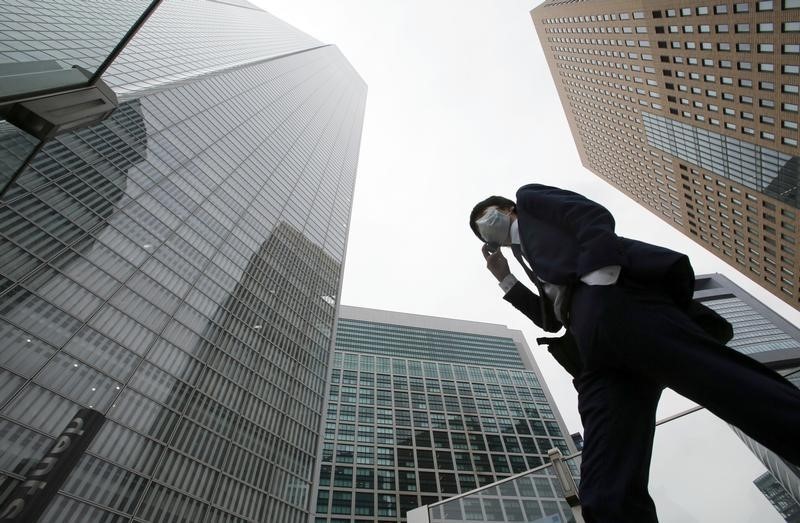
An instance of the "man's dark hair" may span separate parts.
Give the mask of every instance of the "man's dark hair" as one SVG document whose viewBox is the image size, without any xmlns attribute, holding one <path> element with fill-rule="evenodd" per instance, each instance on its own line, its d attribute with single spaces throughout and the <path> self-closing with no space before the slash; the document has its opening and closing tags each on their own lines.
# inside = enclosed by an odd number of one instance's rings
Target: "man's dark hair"
<svg viewBox="0 0 800 523">
<path fill-rule="evenodd" d="M 481 236 L 476 224 L 476 220 L 480 218 L 487 208 L 492 206 L 496 206 L 501 209 L 509 209 L 514 210 L 516 206 L 515 202 L 507 198 L 500 196 L 490 196 L 490 197 L 478 203 L 473 209 L 470 214 L 470 219 L 469 223 L 470 227 L 477 237 L 482 241 L 485 241 Z"/>
</svg>

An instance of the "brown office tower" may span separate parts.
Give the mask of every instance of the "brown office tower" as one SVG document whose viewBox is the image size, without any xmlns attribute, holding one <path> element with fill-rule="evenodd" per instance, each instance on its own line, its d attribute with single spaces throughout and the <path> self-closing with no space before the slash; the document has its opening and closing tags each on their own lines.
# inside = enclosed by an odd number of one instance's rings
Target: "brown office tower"
<svg viewBox="0 0 800 523">
<path fill-rule="evenodd" d="M 663 0 L 637 1 L 603 0 L 547 0 L 531 13 L 584 166 L 643 205 L 792 306 L 800 310 L 800 238 L 798 234 L 800 155 L 798 126 L 800 98 L 800 0 L 753 1 L 744 3 Z"/>
</svg>

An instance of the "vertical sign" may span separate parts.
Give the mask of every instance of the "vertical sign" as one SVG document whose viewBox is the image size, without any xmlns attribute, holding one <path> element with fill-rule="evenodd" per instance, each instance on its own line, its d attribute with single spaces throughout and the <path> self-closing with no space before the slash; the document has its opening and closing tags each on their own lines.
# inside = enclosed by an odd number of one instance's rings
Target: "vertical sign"
<svg viewBox="0 0 800 523">
<path fill-rule="evenodd" d="M 101 427 L 105 419 L 103 413 L 90 409 L 81 409 L 75 415 L 47 453 L 28 473 L 26 479 L 16 487 L 5 506 L 0 511 L 0 521 L 4 522 L 31 523 L 37 521 L 74 467 Z"/>
</svg>

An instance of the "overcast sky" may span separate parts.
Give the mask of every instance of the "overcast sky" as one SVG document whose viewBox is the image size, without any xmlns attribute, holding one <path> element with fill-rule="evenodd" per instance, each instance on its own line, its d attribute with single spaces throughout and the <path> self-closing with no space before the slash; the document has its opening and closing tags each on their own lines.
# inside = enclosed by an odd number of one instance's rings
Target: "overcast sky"
<svg viewBox="0 0 800 523">
<path fill-rule="evenodd" d="M 336 44 L 364 78 L 369 88 L 344 279 L 342 304 L 502 324 L 523 331 L 571 432 L 581 429 L 576 396 L 569 377 L 534 340 L 542 333 L 502 299 L 500 288 L 485 268 L 478 241 L 468 228 L 468 215 L 474 203 L 493 193 L 512 197 L 519 186 L 536 181 L 575 190 L 605 205 L 616 217 L 618 234 L 662 245 L 690 254 L 696 273 L 721 272 L 795 324 L 800 322 L 800 314 L 770 295 L 722 261 L 582 167 L 528 11 L 540 2 L 517 0 L 251 0 L 268 11 L 326 43 Z M 763 469 L 726 426 L 705 413 L 692 415 L 657 436 L 651 485 L 663 522 L 691 521 L 764 522 L 781 520 L 751 483 Z M 660 404 L 659 419 L 692 405 L 669 393 Z M 710 499 L 697 494 L 708 491 Z"/>
</svg>

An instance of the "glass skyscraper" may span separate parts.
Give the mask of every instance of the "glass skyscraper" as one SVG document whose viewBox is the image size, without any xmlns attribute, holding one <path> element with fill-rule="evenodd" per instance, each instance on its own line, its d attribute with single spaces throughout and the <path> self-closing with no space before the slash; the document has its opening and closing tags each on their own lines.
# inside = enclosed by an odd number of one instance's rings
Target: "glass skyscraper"
<svg viewBox="0 0 800 523">
<path fill-rule="evenodd" d="M 717 312 L 732 324 L 735 337 L 727 344 L 732 348 L 780 371 L 794 384 L 800 388 L 800 330 L 765 306 L 761 302 L 725 277 L 719 274 L 697 275 L 694 297 Z M 777 482 L 787 496 L 797 502 L 800 498 L 800 469 L 741 432 L 738 428 L 730 426 L 737 435 L 770 472 L 768 478 L 761 477 L 755 484 L 769 497 L 768 491 L 775 492 L 768 487 L 771 482 Z"/>
<path fill-rule="evenodd" d="M 770 502 L 784 519 L 789 523 L 800 523 L 800 505 L 795 499 L 790 496 L 786 490 L 774 477 L 771 472 L 766 472 L 753 481 L 756 486 Z"/>
<path fill-rule="evenodd" d="M 724 276 L 717 273 L 696 276 L 694 298 L 711 308 L 729 321 L 734 328 L 734 336 L 728 346 L 773 368 L 782 369 L 800 365 L 800 329 L 767 307 L 753 296 Z"/>
<path fill-rule="evenodd" d="M 566 455 L 576 450 L 521 332 L 497 325 L 343 306 L 340 311 L 318 475 L 316 479 L 316 523 L 363 521 L 395 522 L 404 520 L 408 511 L 545 464 L 549 448 L 558 448 Z M 552 477 L 536 477 L 537 493 L 525 508 L 528 515 L 540 518 L 560 513 L 566 522 L 571 511 L 557 493 Z"/>
<path fill-rule="evenodd" d="M 42 521 L 257 521 L 306 522 L 308 517 L 341 276 L 367 87 L 336 47 L 322 44 L 243 0 L 165 0 L 102 77 L 119 98 L 119 107 L 99 125 L 61 134 L 46 142 L 6 190 L 0 203 L 0 484 L 0 504 L 26 475 L 80 407 L 94 408 L 108 419 L 47 510 Z M 91 31 L 72 33 L 84 41 L 48 48 L 31 42 L 31 17 L 41 16 L 17 1 L 0 8 L 25 38 L 12 51 L 0 45 L 0 64 L 48 59 L 70 64 L 94 46 Z M 20 133 L 0 131 L 0 167 L 17 165 Z M 130 10 L 146 2 L 102 2 L 109 17 L 130 18 Z M 56 7 L 67 15 L 75 2 L 58 1 Z"/>
</svg>

